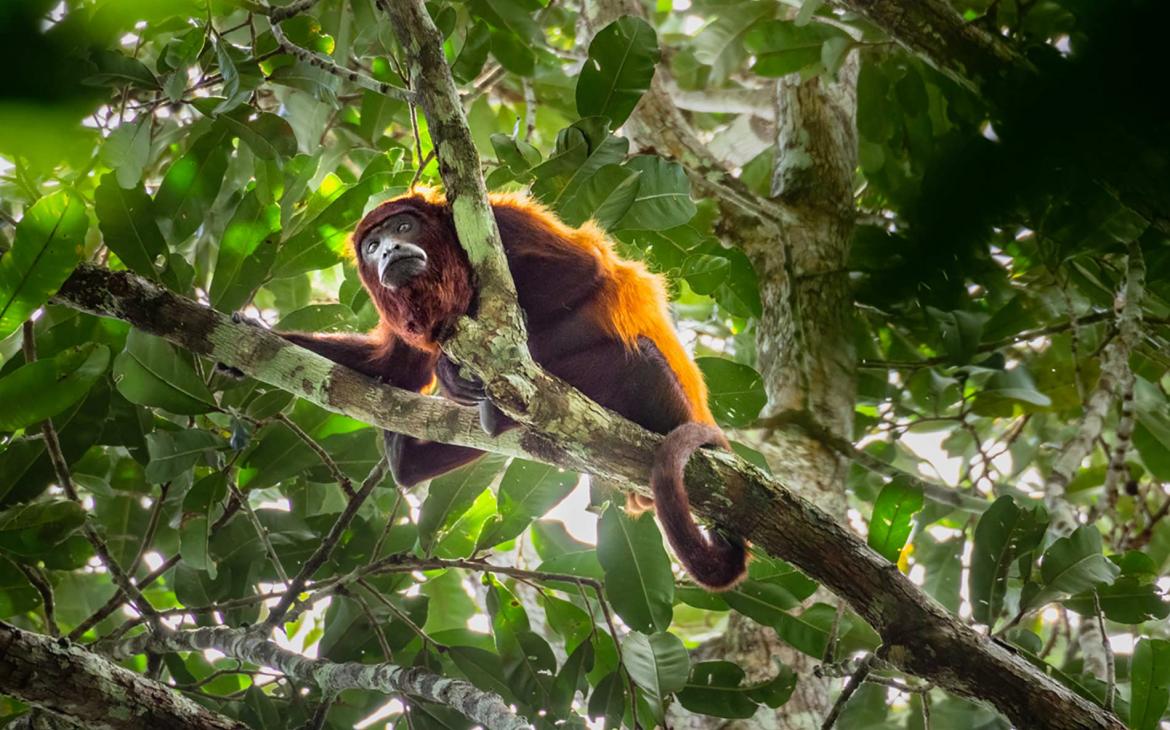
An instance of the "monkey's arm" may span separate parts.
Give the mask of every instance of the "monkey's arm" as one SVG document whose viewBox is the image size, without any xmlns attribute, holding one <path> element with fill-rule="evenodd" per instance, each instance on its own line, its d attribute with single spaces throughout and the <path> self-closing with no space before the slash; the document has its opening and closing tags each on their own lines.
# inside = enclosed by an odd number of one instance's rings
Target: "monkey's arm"
<svg viewBox="0 0 1170 730">
<path fill-rule="evenodd" d="M 286 332 L 279 334 L 288 341 L 317 353 L 331 360 L 398 387 L 415 391 L 420 391 L 430 384 L 433 378 L 437 354 L 414 348 L 397 339 L 388 339 L 376 331 L 370 335 L 351 334 Z"/>
</svg>

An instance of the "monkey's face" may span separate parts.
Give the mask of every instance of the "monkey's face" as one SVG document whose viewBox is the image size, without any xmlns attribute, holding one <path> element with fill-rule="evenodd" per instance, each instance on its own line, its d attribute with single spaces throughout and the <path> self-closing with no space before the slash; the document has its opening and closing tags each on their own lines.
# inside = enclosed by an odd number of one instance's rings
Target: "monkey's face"
<svg viewBox="0 0 1170 730">
<path fill-rule="evenodd" d="M 428 255 L 421 245 L 423 227 L 422 222 L 413 212 L 405 210 L 388 217 L 364 233 L 363 237 L 357 244 L 362 265 L 369 271 L 376 274 L 376 280 L 391 291 L 396 291 L 427 271 Z"/>
<path fill-rule="evenodd" d="M 430 202 L 420 195 L 410 195 L 383 203 L 369 213 L 355 229 L 353 244 L 361 277 L 385 324 L 417 346 L 426 345 L 448 330 L 455 319 L 468 312 L 474 297 L 470 268 L 465 254 L 458 241 L 450 211 L 446 206 Z"/>
</svg>

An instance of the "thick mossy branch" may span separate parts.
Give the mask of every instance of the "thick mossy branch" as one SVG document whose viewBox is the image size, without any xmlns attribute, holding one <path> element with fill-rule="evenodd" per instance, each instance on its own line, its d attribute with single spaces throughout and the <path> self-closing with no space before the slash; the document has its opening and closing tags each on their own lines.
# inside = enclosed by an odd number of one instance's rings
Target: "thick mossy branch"
<svg viewBox="0 0 1170 730">
<path fill-rule="evenodd" d="M 144 728 L 156 728 L 160 730 L 249 730 L 247 725 L 212 712 L 163 684 L 142 676 L 68 641 L 21 630 L 0 621 L 0 694 L 8 695 L 35 707 L 79 721 L 87 728 L 106 728 L 116 730 L 140 730 Z"/>
<path fill-rule="evenodd" d="M 479 298 L 475 320 L 464 319 L 444 350 L 458 361 L 469 364 L 484 382 L 489 394 L 503 410 L 522 422 L 531 422 L 526 404 L 539 392 L 540 371 L 527 352 L 525 326 L 482 174 L 479 154 L 474 144 L 458 91 L 443 52 L 443 37 L 430 17 L 422 0 L 378 0 L 379 7 L 389 15 L 393 29 L 404 51 L 412 89 L 424 111 L 431 137 L 434 141 L 445 194 L 451 206 L 457 234 L 474 270 Z"/>
<path fill-rule="evenodd" d="M 1022 728 L 1123 728 L 1114 716 L 1054 681 L 1014 651 L 987 638 L 942 608 L 854 534 L 755 467 L 724 452 L 702 451 L 692 459 L 686 474 L 694 512 L 750 540 L 759 550 L 789 561 L 841 597 L 884 638 L 883 659 L 960 695 L 987 700 Z M 518 429 L 493 440 L 481 432 L 475 412 L 446 401 L 389 387 L 295 346 L 272 333 L 248 325 L 231 323 L 230 318 L 133 275 L 83 264 L 62 287 L 57 301 L 81 310 L 121 319 L 192 352 L 237 368 L 259 380 L 288 391 L 332 411 L 416 437 L 448 442 L 519 456 L 638 485 L 646 485 L 659 437 L 577 396 L 582 406 L 572 405 L 574 390 L 557 381 L 537 401 L 552 403 L 559 416 L 537 428 Z"/>
</svg>

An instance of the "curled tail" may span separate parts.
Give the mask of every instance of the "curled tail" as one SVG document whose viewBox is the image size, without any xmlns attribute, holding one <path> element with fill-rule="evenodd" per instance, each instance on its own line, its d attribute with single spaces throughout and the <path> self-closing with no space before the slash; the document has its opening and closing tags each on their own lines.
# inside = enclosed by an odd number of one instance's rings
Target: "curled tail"
<svg viewBox="0 0 1170 730">
<path fill-rule="evenodd" d="M 656 512 L 674 552 L 692 579 L 708 590 L 717 591 L 731 589 L 746 576 L 746 551 L 742 542 L 728 539 L 717 533 L 704 534 L 697 526 L 691 514 L 684 481 L 684 469 L 694 451 L 706 444 L 727 446 L 726 439 L 716 427 L 702 423 L 683 423 L 670 432 L 656 451 L 651 480 Z"/>
</svg>

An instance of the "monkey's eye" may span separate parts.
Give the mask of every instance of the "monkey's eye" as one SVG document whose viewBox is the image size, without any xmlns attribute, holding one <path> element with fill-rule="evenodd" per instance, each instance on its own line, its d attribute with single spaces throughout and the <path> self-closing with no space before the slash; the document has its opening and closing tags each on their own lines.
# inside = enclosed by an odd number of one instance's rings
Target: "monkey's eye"
<svg viewBox="0 0 1170 730">
<path fill-rule="evenodd" d="M 376 239 L 370 238 L 366 244 L 366 248 L 367 254 L 373 254 L 377 249 L 378 245 L 378 241 Z"/>
<path fill-rule="evenodd" d="M 395 229 L 397 233 L 405 233 L 411 230 L 412 226 L 411 222 L 407 221 L 403 221 L 398 224 Z"/>
</svg>

